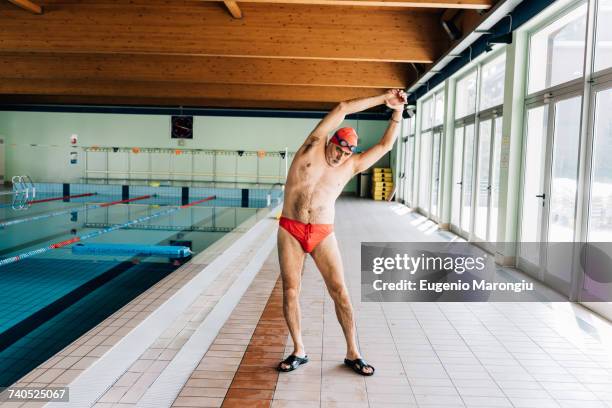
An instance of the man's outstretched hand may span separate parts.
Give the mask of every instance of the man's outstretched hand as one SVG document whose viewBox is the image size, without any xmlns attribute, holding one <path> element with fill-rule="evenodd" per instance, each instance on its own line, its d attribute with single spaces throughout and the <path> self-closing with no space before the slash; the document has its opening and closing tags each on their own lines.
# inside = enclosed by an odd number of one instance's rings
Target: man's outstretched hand
<svg viewBox="0 0 612 408">
<path fill-rule="evenodd" d="M 403 110 L 404 105 L 407 103 L 407 94 L 403 90 L 399 89 L 389 89 L 385 94 L 385 105 L 391 109 L 396 110 Z"/>
</svg>

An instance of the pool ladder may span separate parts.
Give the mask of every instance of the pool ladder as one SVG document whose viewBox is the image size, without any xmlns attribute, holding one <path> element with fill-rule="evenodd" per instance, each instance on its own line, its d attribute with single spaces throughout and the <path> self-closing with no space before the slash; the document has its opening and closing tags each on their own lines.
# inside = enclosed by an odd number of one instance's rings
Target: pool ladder
<svg viewBox="0 0 612 408">
<path fill-rule="evenodd" d="M 12 208 L 15 210 L 23 210 L 30 207 L 30 202 L 36 197 L 36 188 L 30 176 L 26 175 L 21 175 L 19 176 L 13 176 L 12 181 L 13 191 L 9 192 L 1 192 L 0 195 L 13 195 Z"/>
<path fill-rule="evenodd" d="M 285 191 L 284 190 L 285 185 L 282 183 L 274 183 L 267 193 L 266 197 L 267 205 L 265 206 L 269 207 L 272 203 L 272 192 L 276 186 L 280 186 L 281 191 Z M 280 204 L 281 198 L 277 197 L 276 198 L 275 200 L 277 205 Z"/>
</svg>

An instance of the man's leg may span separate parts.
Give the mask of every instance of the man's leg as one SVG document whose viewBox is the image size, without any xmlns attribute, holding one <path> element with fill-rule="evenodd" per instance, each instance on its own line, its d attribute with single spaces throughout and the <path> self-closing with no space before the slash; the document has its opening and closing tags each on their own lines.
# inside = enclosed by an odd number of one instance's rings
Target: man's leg
<svg viewBox="0 0 612 408">
<path fill-rule="evenodd" d="M 315 248 L 311 254 L 317 267 L 321 273 L 327 287 L 328 291 L 334 302 L 336 315 L 341 326 L 346 339 L 347 347 L 346 358 L 350 360 L 361 358 L 356 342 L 353 311 L 348 290 L 345 284 L 343 266 L 341 257 L 336 238 L 334 232 L 328 236 Z M 367 373 L 372 372 L 372 368 L 366 367 L 362 372 Z"/>
<path fill-rule="evenodd" d="M 305 352 L 301 334 L 301 315 L 299 301 L 299 296 L 301 285 L 301 276 L 305 258 L 305 254 L 297 240 L 283 228 L 279 226 L 277 243 L 283 288 L 283 312 L 293 341 L 294 347 L 293 354 L 300 357 L 304 356 Z M 288 365 L 283 363 L 282 368 L 289 369 Z"/>
</svg>

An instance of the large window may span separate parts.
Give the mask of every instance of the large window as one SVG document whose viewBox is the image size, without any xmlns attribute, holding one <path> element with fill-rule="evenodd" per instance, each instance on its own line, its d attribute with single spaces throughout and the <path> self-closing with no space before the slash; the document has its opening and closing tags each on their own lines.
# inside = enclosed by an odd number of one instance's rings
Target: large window
<svg viewBox="0 0 612 408">
<path fill-rule="evenodd" d="M 572 242 L 574 238 L 574 226 L 576 203 L 579 141 L 580 129 L 580 117 L 581 97 L 575 97 L 558 102 L 555 106 L 555 127 L 553 137 L 552 165 L 550 195 L 550 206 L 548 226 L 550 240 L 558 242 Z"/>
<path fill-rule="evenodd" d="M 437 217 L 438 215 L 439 187 L 440 182 L 441 150 L 442 131 L 436 131 L 433 135 L 432 158 L 432 164 L 431 179 L 432 183 L 431 190 L 431 199 L 430 210 L 431 214 Z"/>
<path fill-rule="evenodd" d="M 473 163 L 474 154 L 474 125 L 469 125 L 465 127 L 464 142 L 463 171 L 462 190 L 463 188 L 461 212 L 461 228 L 469 233 L 471 229 L 472 188 L 474 161 Z"/>
<path fill-rule="evenodd" d="M 599 71 L 608 68 L 612 67 L 612 0 L 599 0 L 597 12 L 597 24 L 595 58 L 595 71 Z"/>
<path fill-rule="evenodd" d="M 444 89 L 434 91 L 424 98 L 420 108 L 421 114 L 420 162 L 419 167 L 420 174 L 419 181 L 419 208 L 427 215 L 432 218 L 437 220 L 439 216 L 439 211 L 441 171 L 441 157 L 443 137 L 443 126 L 445 111 L 445 104 Z"/>
<path fill-rule="evenodd" d="M 489 171 L 491 163 L 490 157 L 492 130 L 491 119 L 480 122 L 479 131 L 478 157 L 477 168 L 477 181 L 476 202 L 475 225 L 475 232 L 477 236 L 486 240 L 487 234 L 487 223 L 489 202 L 490 184 L 490 176 Z"/>
<path fill-rule="evenodd" d="M 480 111 L 499 105 L 502 105 L 504 96 L 505 70 L 505 64 L 506 62 L 505 53 L 503 53 L 490 62 L 484 65 L 482 69 L 482 86 L 480 106 Z"/>
<path fill-rule="evenodd" d="M 433 219 L 439 218 L 441 209 L 447 208 L 451 230 L 489 250 L 494 249 L 489 243 L 517 239 L 517 253 L 506 254 L 517 258 L 517 266 L 560 292 L 582 301 L 592 299 L 601 288 L 572 263 L 584 255 L 573 251 L 557 252 L 568 246 L 558 244 L 574 241 L 612 242 L 612 68 L 612 0 L 562 0 L 546 10 L 551 14 L 526 23 L 515 36 L 509 55 L 515 63 L 527 58 L 527 67 L 507 63 L 505 50 L 496 50 L 482 55 L 444 83 L 454 100 L 444 101 L 444 94 L 435 90 L 422 97 L 419 104 L 422 125 L 417 134 L 419 179 L 413 181 L 415 191 L 419 192 L 418 207 Z M 514 117 L 504 114 L 504 101 L 512 102 Z M 439 179 L 447 179 L 449 189 L 440 189 Z M 514 68 L 512 81 L 506 70 L 507 65 Z M 518 96 L 524 97 L 523 106 L 516 107 Z M 453 109 L 452 115 L 445 115 L 444 106 Z M 520 190 L 518 198 L 513 193 L 515 184 Z M 612 318 L 612 303 L 609 303 L 608 316 Z M 519 95 L 504 94 L 519 89 Z M 447 116 L 452 116 L 451 123 L 444 123 Z M 496 249 L 506 253 L 501 244 Z M 499 203 L 502 196 L 509 202 Z M 515 208 L 512 213 L 502 213 Z"/>
<path fill-rule="evenodd" d="M 419 190 L 419 194 L 418 198 L 419 202 L 419 206 L 423 211 L 428 212 L 429 208 L 430 200 L 431 174 L 432 135 L 432 134 L 429 130 L 428 132 L 421 133 L 420 147 Z"/>
<path fill-rule="evenodd" d="M 451 209 L 451 229 L 470 240 L 495 242 L 497 230 L 501 144 L 502 117 L 505 77 L 505 49 L 488 56 L 456 81 L 455 126 L 453 149 L 453 161 Z"/>
<path fill-rule="evenodd" d="M 595 100 L 594 147 L 593 152 L 592 179 L 590 201 L 589 232 L 588 237 L 589 241 L 598 242 L 603 241 L 612 243 L 612 117 L 612 88 L 597 93 Z"/>
<path fill-rule="evenodd" d="M 404 199 L 406 204 L 413 205 L 413 194 L 414 172 L 414 159 L 415 141 L 415 137 L 414 133 L 408 136 L 405 146 L 406 153 L 405 154 L 406 160 L 404 178 Z"/>
<path fill-rule="evenodd" d="M 502 134 L 502 127 L 503 117 L 497 117 L 494 121 L 493 125 L 494 129 L 494 133 L 492 151 L 492 164 L 491 177 L 490 200 L 490 208 L 489 225 L 488 240 L 492 242 L 497 241 L 498 218 L 499 208 L 499 201 L 501 162 Z"/>
<path fill-rule="evenodd" d="M 434 103 L 432 98 L 428 98 L 428 99 L 424 101 L 422 105 L 421 128 L 423 130 L 431 129 L 433 125 L 433 113 Z"/>
<path fill-rule="evenodd" d="M 586 2 L 581 2 L 579 6 L 549 24 L 532 35 L 530 42 L 529 65 L 528 93 L 533 93 L 583 76 L 586 33 L 587 7 Z"/>
<path fill-rule="evenodd" d="M 402 130 L 402 136 L 399 153 L 400 157 L 400 174 L 398 192 L 400 199 L 406 204 L 411 206 L 413 203 L 412 191 L 414 175 L 414 158 L 415 126 L 416 118 L 412 118 L 404 119 Z"/>
<path fill-rule="evenodd" d="M 451 220 L 451 225 L 460 226 L 461 198 L 462 189 L 461 188 L 463 176 L 462 173 L 463 153 L 464 143 L 463 145 L 464 128 L 460 127 L 455 129 L 453 149 L 452 191 Z"/>
<path fill-rule="evenodd" d="M 444 108 L 444 92 L 440 91 L 435 93 L 434 100 L 434 126 L 440 126 L 443 124 L 445 111 Z"/>
<path fill-rule="evenodd" d="M 476 108 L 476 93 L 477 91 L 476 86 L 477 72 L 475 71 L 457 82 L 456 89 L 456 101 L 455 118 L 461 118 L 474 113 Z"/>
<path fill-rule="evenodd" d="M 542 202 L 545 198 L 543 191 L 544 187 L 544 153 L 546 144 L 548 117 L 548 107 L 544 105 L 529 109 L 527 113 L 527 122 L 524 149 L 523 151 L 524 159 L 523 195 L 522 204 L 521 231 L 521 242 L 531 243 L 540 241 L 541 220 Z M 534 264 L 539 264 L 539 251 L 534 245 L 526 244 L 521 248 L 521 252 L 528 261 Z"/>
<path fill-rule="evenodd" d="M 604 94 L 612 85 L 605 85 L 610 63 L 610 32 L 609 24 L 611 0 L 593 0 L 588 2 L 576 1 L 559 14 L 551 17 L 548 22 L 530 32 L 529 51 L 529 72 L 526 101 L 527 111 L 525 119 L 526 131 L 523 154 L 520 241 L 518 260 L 519 267 L 544 281 L 562 293 L 568 294 L 583 281 L 579 268 L 568 267 L 574 259 L 584 255 L 570 251 L 557 243 L 590 240 L 607 240 L 605 231 L 607 198 L 606 187 L 606 168 L 609 155 L 605 133 L 611 131 L 602 124 L 601 109 L 610 110 Z M 587 30 L 589 15 L 594 15 L 597 20 L 596 30 Z M 536 247 L 525 242 L 540 242 Z M 582 164 L 581 158 L 591 159 Z M 586 52 L 593 49 L 593 55 Z"/>
</svg>

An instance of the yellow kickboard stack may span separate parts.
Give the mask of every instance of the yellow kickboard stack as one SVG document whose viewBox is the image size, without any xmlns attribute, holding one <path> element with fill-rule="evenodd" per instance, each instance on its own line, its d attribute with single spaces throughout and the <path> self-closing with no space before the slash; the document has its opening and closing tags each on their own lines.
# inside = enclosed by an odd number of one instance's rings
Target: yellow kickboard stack
<svg viewBox="0 0 612 408">
<path fill-rule="evenodd" d="M 393 191 L 393 176 L 392 172 L 390 168 L 374 168 L 372 186 L 372 197 L 376 200 L 387 200 Z"/>
<path fill-rule="evenodd" d="M 376 182 L 392 182 L 393 180 L 392 174 L 390 173 L 380 173 L 376 174 L 376 172 L 373 176 L 373 181 Z"/>
<path fill-rule="evenodd" d="M 374 174 L 381 173 L 387 173 L 392 174 L 392 169 L 390 168 L 373 168 Z"/>
</svg>

